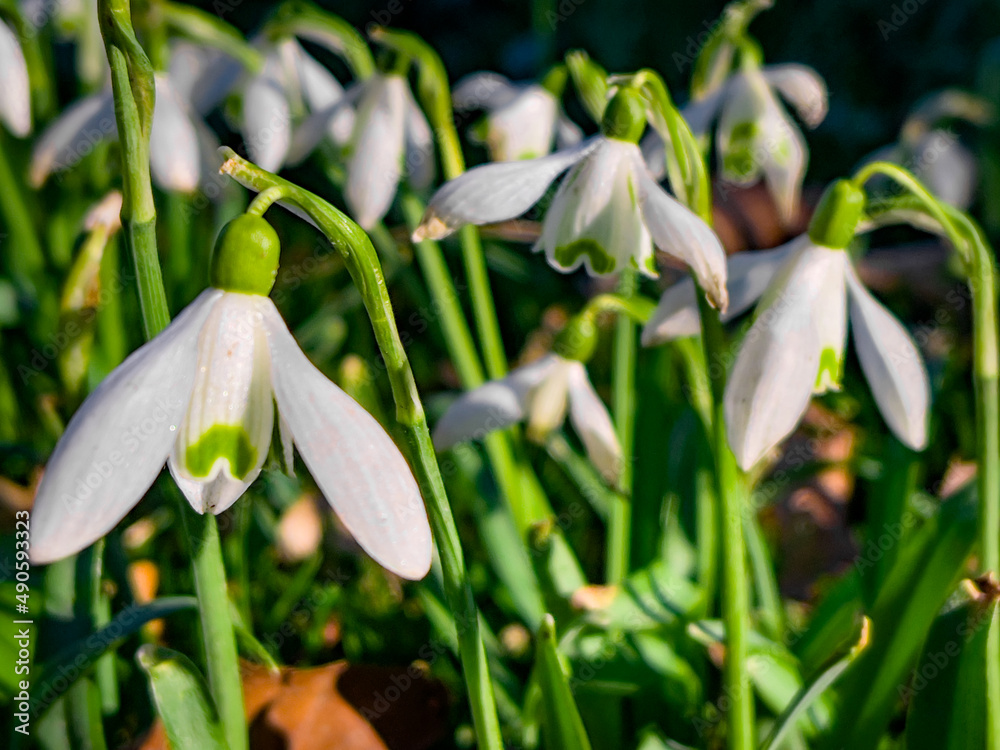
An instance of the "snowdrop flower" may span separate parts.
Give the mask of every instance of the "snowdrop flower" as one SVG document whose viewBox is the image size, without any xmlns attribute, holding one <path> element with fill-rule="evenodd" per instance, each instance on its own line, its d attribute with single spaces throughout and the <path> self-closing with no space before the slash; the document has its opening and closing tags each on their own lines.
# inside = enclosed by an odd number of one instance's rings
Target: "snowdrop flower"
<svg viewBox="0 0 1000 750">
<path fill-rule="evenodd" d="M 0 120 L 12 134 L 18 137 L 26 137 L 31 131 L 31 104 L 29 79 L 27 65 L 16 33 L 0 19 Z"/>
<path fill-rule="evenodd" d="M 464 224 L 485 224 L 515 218 L 539 201 L 560 173 L 571 170 L 557 191 L 546 214 L 540 238 L 533 250 L 544 251 L 551 266 L 566 273 L 583 265 L 591 275 L 608 275 L 631 266 L 650 276 L 656 275 L 653 245 L 687 263 L 716 307 L 726 308 L 725 253 L 715 234 L 697 215 L 665 192 L 654 180 L 642 158 L 637 142 L 645 125 L 644 105 L 636 91 L 624 87 L 609 101 L 602 124 L 602 134 L 573 147 L 536 159 L 479 166 L 442 186 L 432 198 L 420 226 L 414 231 L 413 240 L 443 238 Z"/>
<path fill-rule="evenodd" d="M 993 110 L 987 102 L 961 91 L 947 90 L 931 96 L 914 109 L 903 125 L 898 142 L 877 151 L 865 159 L 865 163 L 883 160 L 897 163 L 912 171 L 938 199 L 962 209 L 967 209 L 973 202 L 978 181 L 978 170 L 975 156 L 959 139 L 955 131 L 946 124 L 957 120 L 980 126 L 989 124 L 993 119 Z M 875 179 L 868 189 L 887 189 L 886 181 Z"/>
<path fill-rule="evenodd" d="M 715 90 L 687 105 L 682 112 L 695 136 L 706 136 L 717 118 L 716 143 L 721 177 L 736 184 L 749 184 L 762 174 L 783 221 L 790 225 L 798 214 L 801 187 L 808 159 L 807 147 L 800 130 L 779 100 L 777 93 L 791 104 L 802 121 L 811 129 L 820 124 L 827 114 L 827 91 L 822 78 L 812 69 L 797 63 L 759 67 L 747 66 L 733 74 Z M 659 177 L 664 172 L 663 142 L 652 132 L 642 144 L 650 166 Z"/>
<path fill-rule="evenodd" d="M 157 478 L 165 462 L 191 506 L 199 513 L 221 513 L 241 496 L 260 472 L 269 449 L 277 404 L 279 433 L 288 466 L 294 442 L 324 496 L 360 544 L 376 561 L 401 576 L 416 579 L 428 572 L 432 539 L 418 487 L 403 456 L 381 426 L 357 403 L 322 375 L 302 353 L 268 295 L 276 277 L 279 249 L 277 235 L 262 218 L 246 214 L 230 223 L 219 238 L 212 264 L 212 284 L 161 333 L 130 356 L 91 395 L 74 415 L 50 460 L 36 496 L 32 520 L 32 561 L 42 564 L 73 554 L 103 536 L 129 512 Z"/>
<path fill-rule="evenodd" d="M 404 172 L 411 184 L 419 190 L 430 185 L 434 175 L 433 135 L 427 120 L 414 99 L 405 76 L 397 72 L 377 72 L 362 83 L 347 167 L 345 199 L 352 215 L 363 229 L 369 230 L 387 214 Z"/>
<path fill-rule="evenodd" d="M 929 380 L 916 345 L 900 322 L 864 288 L 845 249 L 853 238 L 865 202 L 863 191 L 848 181 L 838 181 L 826 193 L 811 224 L 808 234 L 775 251 L 745 254 L 730 276 L 734 312 L 747 308 L 760 297 L 754 322 L 745 336 L 730 375 L 724 401 L 729 443 L 741 467 L 749 469 L 796 428 L 813 395 L 840 388 L 849 319 L 858 356 L 882 416 L 898 439 L 916 451 L 924 448 L 930 397 Z M 684 302 L 684 296 L 693 299 L 693 292 L 678 288 L 667 293 L 643 334 L 645 344 L 690 331 L 693 304 Z"/>
<path fill-rule="evenodd" d="M 155 76 L 155 103 L 150 135 L 150 166 L 153 179 L 161 189 L 190 193 L 212 177 L 218 166 L 216 153 L 218 142 L 185 95 L 188 90 L 189 77 L 180 75 L 175 79 L 183 88 L 177 87 L 173 73 L 160 73 Z M 42 133 L 33 150 L 29 173 L 32 185 L 41 186 L 51 173 L 70 169 L 91 152 L 99 142 L 117 137 L 113 95 L 110 88 L 82 99 L 70 106 Z"/>
<path fill-rule="evenodd" d="M 435 446 L 441 451 L 469 439 L 481 439 L 488 433 L 523 421 L 527 422 L 529 435 L 534 439 L 542 439 L 564 422 L 567 413 L 592 462 L 609 482 L 614 483 L 621 473 L 622 452 L 608 411 L 593 388 L 582 362 L 555 354 L 549 354 L 524 366 L 517 368 L 504 378 L 489 382 L 460 396 L 449 408 L 436 425 L 433 435 Z"/>
<path fill-rule="evenodd" d="M 353 98 L 327 69 L 304 50 L 297 40 L 288 36 L 269 46 L 261 71 L 249 78 L 243 89 L 242 133 L 251 160 L 268 171 L 279 171 L 283 165 L 300 163 L 326 136 L 336 145 L 343 146 L 349 140 L 354 124 Z"/>
<path fill-rule="evenodd" d="M 453 106 L 458 110 L 485 109 L 488 113 L 483 121 L 471 131 L 472 137 L 488 146 L 492 161 L 506 161 L 542 157 L 550 152 L 554 140 L 561 148 L 581 141 L 582 132 L 562 111 L 558 98 L 566 80 L 566 68 L 558 65 L 541 83 L 513 83 L 504 77 L 494 73 L 477 73 L 469 75 L 457 84 L 452 93 Z"/>
</svg>

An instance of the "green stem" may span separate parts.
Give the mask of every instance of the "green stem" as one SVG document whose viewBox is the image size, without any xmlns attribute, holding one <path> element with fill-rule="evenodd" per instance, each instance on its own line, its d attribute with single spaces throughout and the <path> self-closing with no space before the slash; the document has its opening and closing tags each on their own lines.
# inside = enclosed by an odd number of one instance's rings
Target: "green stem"
<svg viewBox="0 0 1000 750">
<path fill-rule="evenodd" d="M 632 464 L 635 423 L 635 407 L 636 323 L 627 315 L 619 315 L 616 321 L 613 344 L 612 391 L 612 407 L 618 439 L 621 446 L 623 460 L 619 481 L 619 493 L 614 494 L 609 509 L 606 550 L 606 583 L 618 584 L 628 575 L 630 560 L 631 538 L 631 499 L 633 468 Z M 636 273 L 626 269 L 621 275 L 618 287 L 619 294 L 627 300 L 635 294 L 637 283 Z"/>
<path fill-rule="evenodd" d="M 723 401 L 725 374 L 723 367 L 712 367 L 712 363 L 724 361 L 720 358 L 725 350 L 724 336 L 718 311 L 708 305 L 704 293 L 698 288 L 697 295 L 703 330 L 703 338 L 712 391 L 712 443 L 716 464 L 716 480 L 721 514 L 723 548 L 722 615 L 726 636 L 726 647 L 723 674 L 723 691 L 731 706 L 728 721 L 728 747 L 732 750 L 751 750 L 754 745 L 754 708 L 747 661 L 750 620 L 749 586 L 743 523 L 745 500 L 740 473 L 726 437 Z"/>
<path fill-rule="evenodd" d="M 404 434 L 411 464 L 425 500 L 441 563 L 446 599 L 456 621 L 462 665 L 480 747 L 499 750 L 502 742 L 491 680 L 477 612 L 462 553 L 460 542 L 443 483 L 419 394 L 406 353 L 398 332 L 377 254 L 368 236 L 352 221 L 320 198 L 243 160 L 229 149 L 222 149 L 227 160 L 221 170 L 257 192 L 277 185 L 288 190 L 285 202 L 305 211 L 342 256 L 356 286 L 362 295 L 386 369 L 396 406 L 396 417 Z"/>
<path fill-rule="evenodd" d="M 852 177 L 856 184 L 862 185 L 874 174 L 883 174 L 894 180 L 921 201 L 925 209 L 941 226 L 950 242 L 967 264 L 973 311 L 973 374 L 976 408 L 978 455 L 977 485 L 979 502 L 979 533 L 980 569 L 1000 575 L 1000 389 L 1000 358 L 998 338 L 996 272 L 993 252 L 978 226 L 965 214 L 939 201 L 908 171 L 892 163 L 876 162 L 862 168 Z M 987 643 L 987 747 L 1000 747 L 1000 622 L 993 620 Z"/>
<path fill-rule="evenodd" d="M 111 69 L 116 118 L 123 163 L 123 194 L 122 223 L 135 266 L 145 334 L 148 340 L 167 327 L 170 319 L 156 244 L 156 214 L 150 181 L 149 140 L 155 94 L 152 67 L 136 38 L 132 26 L 129 0 L 99 0 L 100 25 Z M 183 501 L 179 501 L 193 561 L 193 569 L 201 616 L 202 633 L 211 691 L 221 718 L 230 750 L 244 750 L 247 746 L 247 735 L 234 633 L 228 609 L 226 582 L 215 517 L 210 515 L 187 520 L 191 512 Z"/>
</svg>

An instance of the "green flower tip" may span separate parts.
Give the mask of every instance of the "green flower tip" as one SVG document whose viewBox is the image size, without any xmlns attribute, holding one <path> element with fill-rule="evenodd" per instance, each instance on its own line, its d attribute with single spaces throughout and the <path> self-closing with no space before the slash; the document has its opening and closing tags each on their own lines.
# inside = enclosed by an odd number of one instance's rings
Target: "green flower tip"
<svg viewBox="0 0 1000 750">
<path fill-rule="evenodd" d="M 586 362 L 590 360 L 597 346 L 598 332 L 593 316 L 585 313 L 574 316 L 560 332 L 554 343 L 554 351 L 565 359 Z"/>
<path fill-rule="evenodd" d="M 280 244 L 277 234 L 267 221 L 259 216 L 245 214 L 231 221 L 224 227 L 217 240 L 211 264 L 210 282 L 213 287 L 227 291 L 267 296 L 273 287 L 277 273 L 280 251 Z"/>
<path fill-rule="evenodd" d="M 646 126 L 646 103 L 639 90 L 629 87 L 622 87 L 615 94 L 605 109 L 601 124 L 601 131 L 604 136 L 637 144 Z"/>
<path fill-rule="evenodd" d="M 857 226 L 863 214 L 866 198 L 864 190 L 850 180 L 840 179 L 831 184 L 824 193 L 809 225 L 808 232 L 810 239 L 818 245 L 836 249 L 846 248 L 853 240 Z"/>
</svg>

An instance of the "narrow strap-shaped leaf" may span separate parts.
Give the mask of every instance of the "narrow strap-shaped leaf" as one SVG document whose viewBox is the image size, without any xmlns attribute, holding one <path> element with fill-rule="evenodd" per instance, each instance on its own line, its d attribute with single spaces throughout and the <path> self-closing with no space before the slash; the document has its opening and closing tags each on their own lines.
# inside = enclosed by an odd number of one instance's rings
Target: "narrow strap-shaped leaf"
<svg viewBox="0 0 1000 750">
<path fill-rule="evenodd" d="M 188 658 L 177 652 L 147 644 L 140 648 L 136 656 L 138 662 L 149 678 L 150 692 L 158 714 L 162 720 L 171 746 L 175 750 L 226 750 L 227 746 L 217 712 L 201 675 Z"/>
<path fill-rule="evenodd" d="M 546 614 L 537 634 L 536 645 L 535 674 L 542 694 L 543 712 L 543 722 L 542 726 L 547 748 L 563 750 L 590 750 L 591 746 L 570 688 L 566 672 L 557 650 L 555 624 L 551 615 Z"/>
<path fill-rule="evenodd" d="M 867 627 L 864 627 L 860 641 L 850 653 L 822 672 L 811 683 L 805 684 L 776 721 L 771 732 L 761 745 L 759 750 L 767 750 L 778 747 L 789 731 L 795 728 L 797 722 L 812 705 L 817 698 L 838 679 L 863 650 L 867 644 Z"/>
</svg>

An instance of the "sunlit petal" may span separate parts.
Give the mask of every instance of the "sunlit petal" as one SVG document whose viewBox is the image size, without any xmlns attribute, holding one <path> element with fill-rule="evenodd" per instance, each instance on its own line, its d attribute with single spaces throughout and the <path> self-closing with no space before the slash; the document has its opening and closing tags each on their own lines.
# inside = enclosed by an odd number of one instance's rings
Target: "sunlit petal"
<svg viewBox="0 0 1000 750">
<path fill-rule="evenodd" d="M 594 389 L 582 363 L 574 362 L 568 371 L 569 403 L 569 416 L 574 428 L 586 447 L 588 456 L 606 480 L 611 483 L 615 483 L 621 474 L 623 458 L 622 451 L 613 423 L 606 407 Z"/>
</svg>

